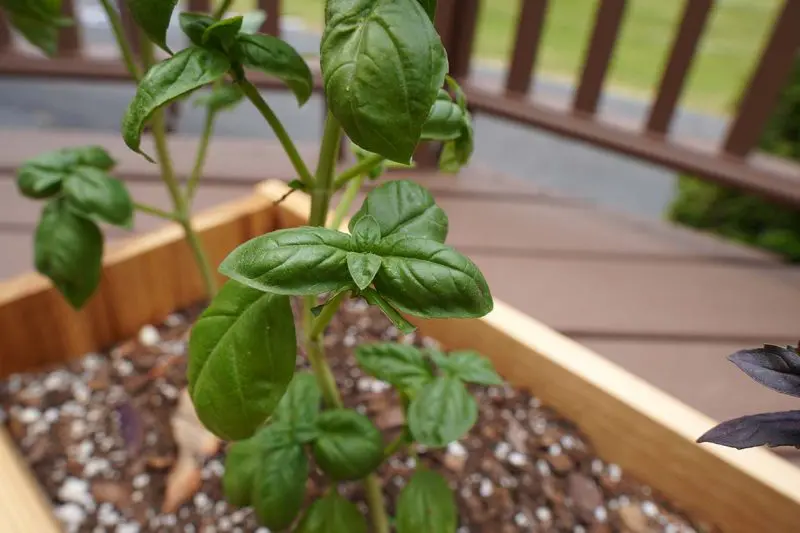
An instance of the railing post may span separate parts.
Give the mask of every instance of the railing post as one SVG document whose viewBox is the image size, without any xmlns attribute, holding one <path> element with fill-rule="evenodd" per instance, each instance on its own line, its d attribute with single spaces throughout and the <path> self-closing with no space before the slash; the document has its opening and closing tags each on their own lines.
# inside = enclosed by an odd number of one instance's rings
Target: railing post
<svg viewBox="0 0 800 533">
<path fill-rule="evenodd" d="M 2 11 L 0 11 L 0 53 L 6 52 L 11 50 L 13 43 L 10 25 L 6 17 Z"/>
<path fill-rule="evenodd" d="M 74 0 L 62 0 L 62 15 L 72 20 L 73 24 L 67 27 L 63 28 L 59 31 L 57 52 L 58 56 L 64 57 L 73 56 L 80 53 L 80 22 L 75 15 Z"/>
<path fill-rule="evenodd" d="M 258 4 L 260 9 L 266 11 L 267 17 L 262 27 L 261 31 L 267 34 L 279 37 L 281 32 L 280 29 L 280 23 L 282 11 L 281 0 L 259 0 Z"/>
<path fill-rule="evenodd" d="M 455 4 L 451 10 L 451 16 L 447 34 L 448 40 L 444 42 L 449 57 L 450 67 L 450 74 L 456 79 L 466 79 L 470 74 L 471 58 L 480 8 L 480 0 L 458 0 L 451 3 Z"/>
</svg>

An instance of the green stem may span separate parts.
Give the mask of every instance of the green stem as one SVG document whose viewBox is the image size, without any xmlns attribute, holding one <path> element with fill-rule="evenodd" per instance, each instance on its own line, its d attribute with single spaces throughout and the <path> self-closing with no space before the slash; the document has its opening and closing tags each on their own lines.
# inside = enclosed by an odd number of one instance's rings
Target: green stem
<svg viewBox="0 0 800 533">
<path fill-rule="evenodd" d="M 100 0 L 102 6 L 106 14 L 119 49 L 127 69 L 133 78 L 138 82 L 141 78 L 141 74 L 134 58 L 134 54 L 125 34 L 120 16 L 118 12 L 111 4 L 111 0 Z"/>
<path fill-rule="evenodd" d="M 158 110 L 153 114 L 152 125 L 152 130 L 155 147 L 161 172 L 161 177 L 170 195 L 178 219 L 184 230 L 185 235 L 201 275 L 208 297 L 212 298 L 217 292 L 217 284 L 210 263 L 199 238 L 192 225 L 187 203 L 180 190 L 173 167 L 166 138 L 166 127 L 163 110 Z M 145 64 L 148 68 L 155 63 L 154 46 L 148 38 L 142 34 L 141 45 L 142 57 Z"/>
<path fill-rule="evenodd" d="M 187 202 L 190 206 L 193 199 L 202 174 L 206 159 L 209 144 L 213 133 L 214 123 L 216 113 L 210 109 L 207 110 L 203 129 L 193 169 L 186 187 L 186 194 Z"/>
<path fill-rule="evenodd" d="M 385 161 L 385 158 L 377 154 L 373 154 L 365 158 L 352 167 L 348 169 L 335 178 L 334 183 L 334 190 L 338 190 L 348 182 L 354 178 L 368 173 Z"/>
<path fill-rule="evenodd" d="M 339 229 L 344 219 L 350 210 L 351 206 L 363 184 L 365 177 L 363 174 L 349 181 L 348 185 L 339 203 L 334 212 L 333 218 L 331 222 L 330 227 L 334 229 Z"/>
<path fill-rule="evenodd" d="M 134 202 L 134 208 L 144 213 L 157 217 L 173 221 L 179 221 L 179 217 L 174 213 L 168 212 L 159 208 L 138 202 Z"/>
<path fill-rule="evenodd" d="M 314 185 L 312 192 L 312 204 L 309 225 L 325 227 L 325 225 L 330 203 L 330 199 L 333 192 L 333 178 L 342 132 L 339 122 L 329 111 L 326 120 Z"/>
<path fill-rule="evenodd" d="M 221 19 L 229 9 L 234 0 L 223 0 L 214 12 L 212 17 L 217 20 Z"/>
<path fill-rule="evenodd" d="M 387 515 L 385 511 L 385 504 L 381 485 L 379 479 L 375 474 L 372 474 L 364 480 L 367 503 L 370 511 L 374 533 L 389 533 L 390 529 Z"/>
<path fill-rule="evenodd" d="M 314 182 L 312 175 L 299 153 L 294 143 L 278 118 L 254 85 L 245 78 L 234 75 L 234 78 L 245 95 L 256 107 L 268 123 L 275 133 L 279 141 L 282 145 L 299 177 L 307 186 L 311 187 Z"/>
<path fill-rule="evenodd" d="M 338 310 L 341 304 L 350 291 L 342 291 L 330 299 L 324 306 L 320 313 L 313 322 L 310 335 L 312 339 L 320 338 Z"/>
<path fill-rule="evenodd" d="M 314 320 L 312 309 L 316 303 L 315 296 L 307 296 L 304 301 L 304 321 L 305 343 L 307 355 L 323 395 L 323 399 L 328 406 L 334 408 L 339 408 L 343 406 L 342 398 L 331 369 L 326 360 L 321 336 L 311 336 Z M 332 312 L 334 315 L 341 302 L 337 302 Z"/>
<path fill-rule="evenodd" d="M 394 439 L 385 449 L 384 454 L 384 458 L 387 459 L 395 454 L 405 445 L 407 441 L 407 437 L 405 429 L 404 429 L 399 436 Z"/>
</svg>

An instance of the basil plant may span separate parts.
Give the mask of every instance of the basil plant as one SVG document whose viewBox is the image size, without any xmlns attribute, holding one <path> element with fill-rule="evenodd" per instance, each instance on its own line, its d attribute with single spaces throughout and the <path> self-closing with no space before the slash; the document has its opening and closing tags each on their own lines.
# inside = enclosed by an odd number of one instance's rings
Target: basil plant
<svg viewBox="0 0 800 533">
<path fill-rule="evenodd" d="M 388 343 L 357 346 L 355 356 L 364 372 L 395 387 L 406 417 L 400 437 L 388 444 L 370 418 L 345 407 L 324 353 L 323 335 L 344 300 L 357 297 L 378 308 L 402 333 L 414 331 L 413 319 L 480 318 L 491 311 L 494 303 L 484 276 L 472 261 L 446 243 L 449 218 L 426 189 L 409 179 L 375 183 L 344 231 L 341 226 L 365 180 L 378 181 L 389 168 L 413 166 L 413 156 L 421 142 L 441 142 L 440 168 L 454 173 L 470 161 L 474 135 L 465 95 L 448 73 L 447 56 L 434 24 L 436 0 L 327 0 L 320 54 L 321 85 L 328 111 L 319 156 L 312 173 L 274 111 L 249 79 L 255 70 L 284 82 L 302 107 L 319 86 L 304 58 L 285 41 L 259 32 L 265 13 L 224 18 L 231 1 L 224 1 L 213 14 L 183 12 L 177 16 L 188 46 L 176 51 L 167 46 L 166 34 L 178 0 L 125 0 L 143 36 L 140 57 L 135 58 L 110 1 L 101 0 L 117 39 L 123 60 L 139 87 L 121 121 L 121 136 L 129 148 L 158 165 L 175 209 L 166 212 L 134 201 L 121 183 L 109 176 L 114 160 L 98 147 L 79 147 L 31 160 L 20 170 L 19 189 L 29 197 L 47 199 L 36 240 L 36 264 L 76 307 L 88 300 L 99 281 L 103 239 L 98 222 L 129 227 L 136 210 L 180 223 L 208 288 L 210 303 L 193 327 L 189 344 L 188 389 L 200 420 L 220 438 L 231 441 L 223 483 L 226 497 L 233 505 L 253 507 L 261 523 L 272 531 L 359 533 L 368 531 L 367 518 L 336 490 L 341 481 L 364 480 L 372 532 L 389 533 L 390 522 L 399 533 L 456 533 L 456 502 L 445 478 L 420 466 L 393 506 L 396 515 L 390 519 L 375 471 L 395 452 L 421 445 L 439 449 L 464 436 L 476 422 L 479 409 L 467 386 L 502 383 L 488 359 L 472 351 L 444 352 Z M 216 115 L 247 100 L 276 133 L 296 172 L 290 186 L 311 196 L 309 225 L 271 232 L 239 245 L 218 267 L 229 280 L 218 290 L 189 215 Z M 204 89 L 195 102 L 206 109 L 206 121 L 193 174 L 181 178 L 171 167 L 163 116 L 165 108 Z M 16 28 L 46 52 L 55 45 L 47 37 L 61 21 L 59 0 L 0 0 Z M 306 486 L 312 463 L 327 476 L 330 490 L 304 510 Z M 336 175 L 337 158 L 345 134 L 349 140 L 357 163 Z M 298 331 L 313 373 L 296 372 Z M 303 299 L 303 324 L 296 329 L 290 298 Z M 152 131 L 152 149 L 141 142 L 146 127 Z M 341 190 L 340 204 L 332 211 L 332 197 Z M 167 59 L 156 61 L 155 46 Z"/>
</svg>

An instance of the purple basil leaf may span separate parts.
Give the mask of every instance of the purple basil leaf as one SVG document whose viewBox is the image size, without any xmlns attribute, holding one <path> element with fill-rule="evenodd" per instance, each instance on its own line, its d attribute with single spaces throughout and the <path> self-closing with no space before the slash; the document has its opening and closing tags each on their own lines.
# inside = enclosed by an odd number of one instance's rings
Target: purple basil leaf
<svg viewBox="0 0 800 533">
<path fill-rule="evenodd" d="M 116 409 L 119 415 L 119 424 L 121 433 L 127 450 L 130 455 L 134 456 L 138 454 L 143 444 L 144 436 L 144 430 L 142 420 L 140 415 L 136 409 L 130 402 L 127 401 L 119 405 Z"/>
<path fill-rule="evenodd" d="M 757 382 L 775 391 L 794 396 L 800 397 L 800 356 L 794 348 L 765 345 L 764 348 L 739 351 L 730 356 L 729 360 L 745 373 Z"/>
<path fill-rule="evenodd" d="M 800 411 L 792 411 L 768 413 L 746 416 L 734 419 L 721 423 L 707 432 L 696 441 L 700 443 L 708 442 L 738 449 L 742 449 L 765 445 L 772 447 L 781 446 L 800 446 Z"/>
</svg>

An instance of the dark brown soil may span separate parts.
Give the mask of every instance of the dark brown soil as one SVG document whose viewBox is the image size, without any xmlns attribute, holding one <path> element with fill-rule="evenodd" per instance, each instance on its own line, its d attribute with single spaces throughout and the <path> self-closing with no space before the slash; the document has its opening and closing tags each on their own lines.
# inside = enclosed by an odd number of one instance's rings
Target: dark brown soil
<svg viewBox="0 0 800 533">
<path fill-rule="evenodd" d="M 230 508 L 222 498 L 220 478 L 224 470 L 224 448 L 203 461 L 198 480 L 189 475 L 180 489 L 189 500 L 174 513 L 162 513 L 168 476 L 179 453 L 171 422 L 185 383 L 185 353 L 189 324 L 195 312 L 173 315 L 160 328 L 144 327 L 138 339 L 122 343 L 106 354 L 92 354 L 48 373 L 17 375 L 0 384 L 1 416 L 51 500 L 67 532 L 268 532 L 258 528 L 251 510 Z M 602 461 L 575 427 L 530 395 L 510 388 L 474 387 L 480 406 L 480 421 L 467 437 L 443 450 L 419 450 L 419 459 L 445 475 L 456 492 L 460 510 L 460 533 L 505 533 L 551 531 L 596 533 L 623 531 L 635 533 L 706 531 L 674 511 L 647 486 L 630 479 L 619 466 Z M 362 342 L 398 339 L 398 333 L 383 316 L 360 301 L 350 301 L 330 326 L 325 343 L 347 405 L 372 416 L 388 440 L 397 434 L 402 419 L 395 395 L 386 385 L 362 374 L 352 356 L 353 347 Z M 401 454 L 380 468 L 390 508 L 414 467 L 414 459 Z M 340 490 L 366 510 L 359 483 L 347 483 Z M 323 478 L 316 472 L 309 482 L 309 500 L 325 488 Z M 401 335 L 399 341 L 427 346 L 436 344 L 432 339 Z"/>
</svg>

